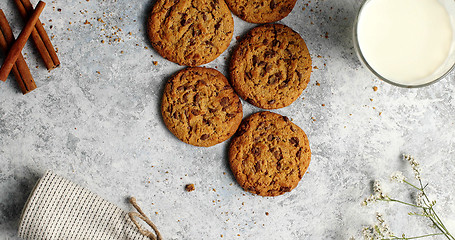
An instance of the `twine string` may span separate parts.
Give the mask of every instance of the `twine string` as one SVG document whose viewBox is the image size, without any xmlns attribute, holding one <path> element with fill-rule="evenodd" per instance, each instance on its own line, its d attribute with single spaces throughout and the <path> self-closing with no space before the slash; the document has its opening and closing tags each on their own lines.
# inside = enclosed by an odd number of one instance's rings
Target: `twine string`
<svg viewBox="0 0 455 240">
<path fill-rule="evenodd" d="M 153 240 L 163 240 L 163 239 L 158 229 L 154 224 L 144 213 L 138 205 L 135 198 L 131 196 L 130 201 L 130 202 L 133 206 L 138 212 L 129 212 L 128 214 L 131 220 L 135 225 L 141 234 Z M 145 222 L 153 229 L 154 233 L 146 229 L 142 228 L 142 227 L 138 222 L 135 217 L 139 218 Z"/>
</svg>

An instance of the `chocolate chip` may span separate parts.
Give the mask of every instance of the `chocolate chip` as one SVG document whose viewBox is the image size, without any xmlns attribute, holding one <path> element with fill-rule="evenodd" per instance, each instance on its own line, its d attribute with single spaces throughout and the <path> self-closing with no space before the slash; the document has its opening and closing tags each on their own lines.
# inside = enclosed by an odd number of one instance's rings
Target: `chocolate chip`
<svg viewBox="0 0 455 240">
<path fill-rule="evenodd" d="M 188 109 L 185 109 L 184 112 L 184 114 L 188 120 L 189 116 Z"/>
<path fill-rule="evenodd" d="M 261 149 L 257 147 L 254 147 L 252 150 L 253 155 L 258 156 L 260 155 L 261 151 Z"/>
<path fill-rule="evenodd" d="M 277 165 L 276 167 L 277 171 L 281 171 L 282 168 L 281 161 L 279 161 L 278 160 Z"/>
<path fill-rule="evenodd" d="M 256 65 L 258 62 L 258 56 L 256 55 L 254 55 L 252 59 L 254 65 Z"/>
<path fill-rule="evenodd" d="M 198 116 L 200 113 L 201 112 L 195 109 L 193 109 L 192 111 L 191 109 L 191 113 L 195 116 Z"/>
<path fill-rule="evenodd" d="M 176 111 L 173 115 L 174 120 L 175 119 L 180 119 L 178 117 L 178 113 Z"/>
<path fill-rule="evenodd" d="M 274 137 L 271 133 L 267 138 L 268 141 L 272 141 L 274 138 Z"/>
<path fill-rule="evenodd" d="M 198 80 L 197 84 L 199 85 L 203 85 L 207 86 L 207 83 L 206 82 L 202 80 Z"/>
<path fill-rule="evenodd" d="M 208 120 L 204 118 L 203 121 L 205 124 L 210 126 L 211 124 L 212 123 Z"/>
<path fill-rule="evenodd" d="M 257 104 L 256 103 L 255 100 L 251 99 L 252 98 L 247 98 L 246 101 L 253 105 Z"/>
<path fill-rule="evenodd" d="M 244 122 L 239 128 L 236 134 L 238 135 L 236 136 L 242 136 L 245 132 L 246 134 L 246 132 L 248 128 L 248 122 Z"/>
<path fill-rule="evenodd" d="M 194 102 L 198 103 L 201 99 L 202 98 L 199 93 L 197 93 L 194 98 Z"/>
<path fill-rule="evenodd" d="M 273 47 L 279 47 L 280 46 L 280 42 L 277 40 L 273 40 L 272 43 Z"/>
<path fill-rule="evenodd" d="M 229 85 L 225 85 L 223 88 L 223 90 L 231 89 L 231 86 Z"/>
<path fill-rule="evenodd" d="M 288 192 L 292 189 L 289 187 L 281 187 L 280 190 L 280 192 Z"/>
<path fill-rule="evenodd" d="M 283 159 L 283 157 L 282 153 L 280 149 L 276 149 L 272 150 L 274 152 L 272 152 L 274 156 L 277 160 L 279 160 Z"/>
<path fill-rule="evenodd" d="M 296 132 L 296 130 L 291 124 L 290 128 L 292 132 Z"/>
<path fill-rule="evenodd" d="M 214 46 L 214 44 L 210 41 L 205 41 L 205 44 L 210 46 Z"/>
<path fill-rule="evenodd" d="M 184 86 L 180 86 L 176 89 L 179 91 L 181 91 L 185 90 L 185 87 Z"/>
<path fill-rule="evenodd" d="M 229 98 L 227 97 L 223 97 L 220 102 L 221 106 L 224 107 L 228 106 L 229 104 Z"/>
<path fill-rule="evenodd" d="M 208 108 L 209 112 L 212 113 L 216 112 L 217 110 L 216 109 Z"/>
<path fill-rule="evenodd" d="M 299 139 L 297 137 L 293 137 L 288 141 L 296 147 L 298 147 L 299 143 Z"/>
<path fill-rule="evenodd" d="M 273 0 L 270 2 L 270 7 L 272 10 L 276 8 L 276 2 Z"/>
<path fill-rule="evenodd" d="M 208 134 L 203 134 L 200 139 L 202 140 L 206 140 L 211 136 Z"/>
<path fill-rule="evenodd" d="M 271 85 L 272 85 L 280 81 L 282 77 L 282 76 L 281 72 L 277 72 L 276 74 L 269 76 L 269 81 L 267 82 Z"/>
<path fill-rule="evenodd" d="M 278 82 L 278 80 L 274 75 L 270 75 L 272 76 L 269 76 L 268 84 L 271 85 L 272 85 Z"/>
<path fill-rule="evenodd" d="M 279 85 L 279 89 L 282 89 L 288 86 L 288 84 L 289 80 L 287 80 L 283 82 Z"/>
<path fill-rule="evenodd" d="M 273 100 L 271 100 L 267 102 L 269 103 L 267 104 L 271 105 L 275 103 L 277 101 Z"/>
<path fill-rule="evenodd" d="M 279 11 L 280 14 L 284 13 L 289 11 L 289 8 L 287 7 L 282 7 Z"/>
<path fill-rule="evenodd" d="M 216 23 L 214 27 L 215 27 L 216 31 L 217 30 L 220 28 L 221 24 L 221 19 L 220 21 Z"/>
<path fill-rule="evenodd" d="M 301 147 L 297 153 L 296 152 L 296 157 L 299 158 L 301 157 L 302 148 Z"/>
<path fill-rule="evenodd" d="M 298 71 L 296 70 L 297 75 L 300 80 L 302 78 L 302 74 Z"/>
<path fill-rule="evenodd" d="M 279 72 L 275 73 L 275 75 L 280 81 L 282 78 L 282 74 L 280 70 Z"/>
<path fill-rule="evenodd" d="M 282 116 L 282 117 L 285 122 L 289 122 L 289 118 L 285 116 Z M 291 127 L 292 129 L 292 126 Z"/>
<path fill-rule="evenodd" d="M 267 38 L 263 40 L 263 44 L 266 45 L 268 44 L 269 40 Z"/>
<path fill-rule="evenodd" d="M 267 58 L 273 58 L 276 54 L 276 52 L 272 51 L 267 51 L 264 53 L 264 57 Z"/>
<path fill-rule="evenodd" d="M 237 115 L 235 114 L 227 113 L 226 116 L 230 118 L 233 118 Z"/>
<path fill-rule="evenodd" d="M 260 170 L 260 163 L 258 162 L 256 162 L 255 167 L 256 172 L 260 172 L 261 168 Z"/>
<path fill-rule="evenodd" d="M 183 103 L 189 102 L 188 101 L 188 97 L 189 93 L 185 93 L 182 98 Z"/>
<path fill-rule="evenodd" d="M 267 64 L 267 66 L 265 68 L 265 72 L 267 73 L 273 68 L 272 64 Z"/>
<path fill-rule="evenodd" d="M 248 79 L 252 79 L 252 75 L 251 72 L 245 72 L 245 74 Z"/>
<path fill-rule="evenodd" d="M 202 17 L 204 21 L 207 21 L 207 16 L 204 12 Z"/>
<path fill-rule="evenodd" d="M 197 29 L 193 30 L 193 35 L 194 37 L 198 36 L 202 33 L 201 30 Z"/>
<path fill-rule="evenodd" d="M 181 25 L 184 26 L 192 22 L 193 21 L 192 18 L 187 19 L 183 18 L 181 22 Z"/>
</svg>

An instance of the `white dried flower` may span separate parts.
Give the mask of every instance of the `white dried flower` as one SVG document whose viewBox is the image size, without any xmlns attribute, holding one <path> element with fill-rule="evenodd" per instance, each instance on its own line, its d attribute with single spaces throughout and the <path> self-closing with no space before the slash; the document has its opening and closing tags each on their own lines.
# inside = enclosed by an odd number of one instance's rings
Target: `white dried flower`
<svg viewBox="0 0 455 240">
<path fill-rule="evenodd" d="M 423 196 L 423 192 L 419 192 L 417 195 L 416 200 L 416 205 L 420 207 L 422 207 L 424 203 Z"/>
<path fill-rule="evenodd" d="M 394 181 L 398 182 L 403 183 L 406 179 L 402 172 L 398 171 L 397 171 L 393 173 L 390 178 L 391 178 L 392 181 Z"/>
<path fill-rule="evenodd" d="M 381 214 L 377 213 L 376 216 L 378 223 L 372 226 L 366 227 L 364 227 L 362 231 L 364 239 L 370 240 L 385 239 L 390 238 L 394 236 L 392 232 L 390 230 L 388 226 L 383 219 Z"/>
<path fill-rule="evenodd" d="M 382 188 L 381 183 L 379 180 L 375 180 L 373 187 L 373 191 L 374 191 L 377 198 L 377 199 L 382 200 L 383 200 L 389 197 L 384 193 Z"/>
<path fill-rule="evenodd" d="M 369 240 L 373 240 L 374 238 L 373 231 L 372 227 L 364 227 L 362 230 L 363 235 L 364 239 Z"/>
<path fill-rule="evenodd" d="M 375 180 L 373 187 L 374 194 L 371 195 L 362 202 L 362 206 L 366 206 L 379 200 L 385 200 L 389 199 L 388 195 L 384 194 L 381 184 L 379 180 Z"/>
<path fill-rule="evenodd" d="M 410 164 L 414 172 L 415 177 L 417 180 L 421 180 L 420 171 L 421 171 L 420 167 L 420 163 L 415 160 L 412 156 L 408 155 L 403 155 L 403 159 L 408 161 Z"/>
<path fill-rule="evenodd" d="M 370 195 L 369 197 L 365 199 L 362 203 L 363 206 L 366 206 L 377 201 L 378 199 L 377 195 Z"/>
<path fill-rule="evenodd" d="M 384 192 L 382 190 L 381 182 L 379 180 L 375 180 L 373 186 L 373 191 L 376 193 L 382 194 L 380 193 Z"/>
<path fill-rule="evenodd" d="M 387 236 L 388 237 L 393 236 L 393 234 L 390 230 L 388 225 L 387 225 L 383 219 L 381 214 L 380 213 L 376 213 L 376 219 L 378 220 L 379 224 L 379 229 L 383 236 Z"/>
</svg>

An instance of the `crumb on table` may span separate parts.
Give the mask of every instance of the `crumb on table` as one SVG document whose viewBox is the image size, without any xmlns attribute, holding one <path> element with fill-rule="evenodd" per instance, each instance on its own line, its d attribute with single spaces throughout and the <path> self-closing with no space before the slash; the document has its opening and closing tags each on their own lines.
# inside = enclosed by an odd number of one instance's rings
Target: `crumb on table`
<svg viewBox="0 0 455 240">
<path fill-rule="evenodd" d="M 188 184 L 185 186 L 185 189 L 187 192 L 191 192 L 195 190 L 195 188 L 194 184 Z"/>
</svg>

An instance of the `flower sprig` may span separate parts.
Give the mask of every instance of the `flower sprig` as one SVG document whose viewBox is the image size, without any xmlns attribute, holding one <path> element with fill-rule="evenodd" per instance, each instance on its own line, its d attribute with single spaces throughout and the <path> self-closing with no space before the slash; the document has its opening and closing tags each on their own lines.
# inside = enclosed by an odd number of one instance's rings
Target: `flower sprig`
<svg viewBox="0 0 455 240">
<path fill-rule="evenodd" d="M 407 180 L 402 172 L 394 172 L 391 176 L 391 180 L 397 182 L 406 184 L 417 191 L 416 198 L 414 203 L 407 202 L 392 198 L 383 192 L 381 185 L 379 181 L 374 181 L 373 190 L 374 193 L 363 201 L 362 205 L 369 205 L 375 202 L 379 201 L 394 202 L 409 206 L 416 208 L 416 212 L 410 212 L 409 215 L 421 216 L 428 218 L 439 232 L 420 236 L 408 237 L 404 234 L 400 237 L 396 236 L 390 231 L 388 226 L 385 222 L 381 215 L 377 213 L 376 218 L 378 223 L 372 226 L 366 227 L 363 230 L 363 235 L 365 239 L 373 240 L 378 239 L 390 240 L 395 239 L 415 239 L 441 235 L 450 240 L 455 240 L 454 236 L 449 232 L 434 209 L 436 201 L 430 199 L 425 190 L 428 184 L 424 185 L 422 182 L 420 165 L 411 155 L 403 155 L 403 159 L 409 163 L 414 173 L 414 177 L 418 182 L 418 184 L 414 184 Z"/>
</svg>

